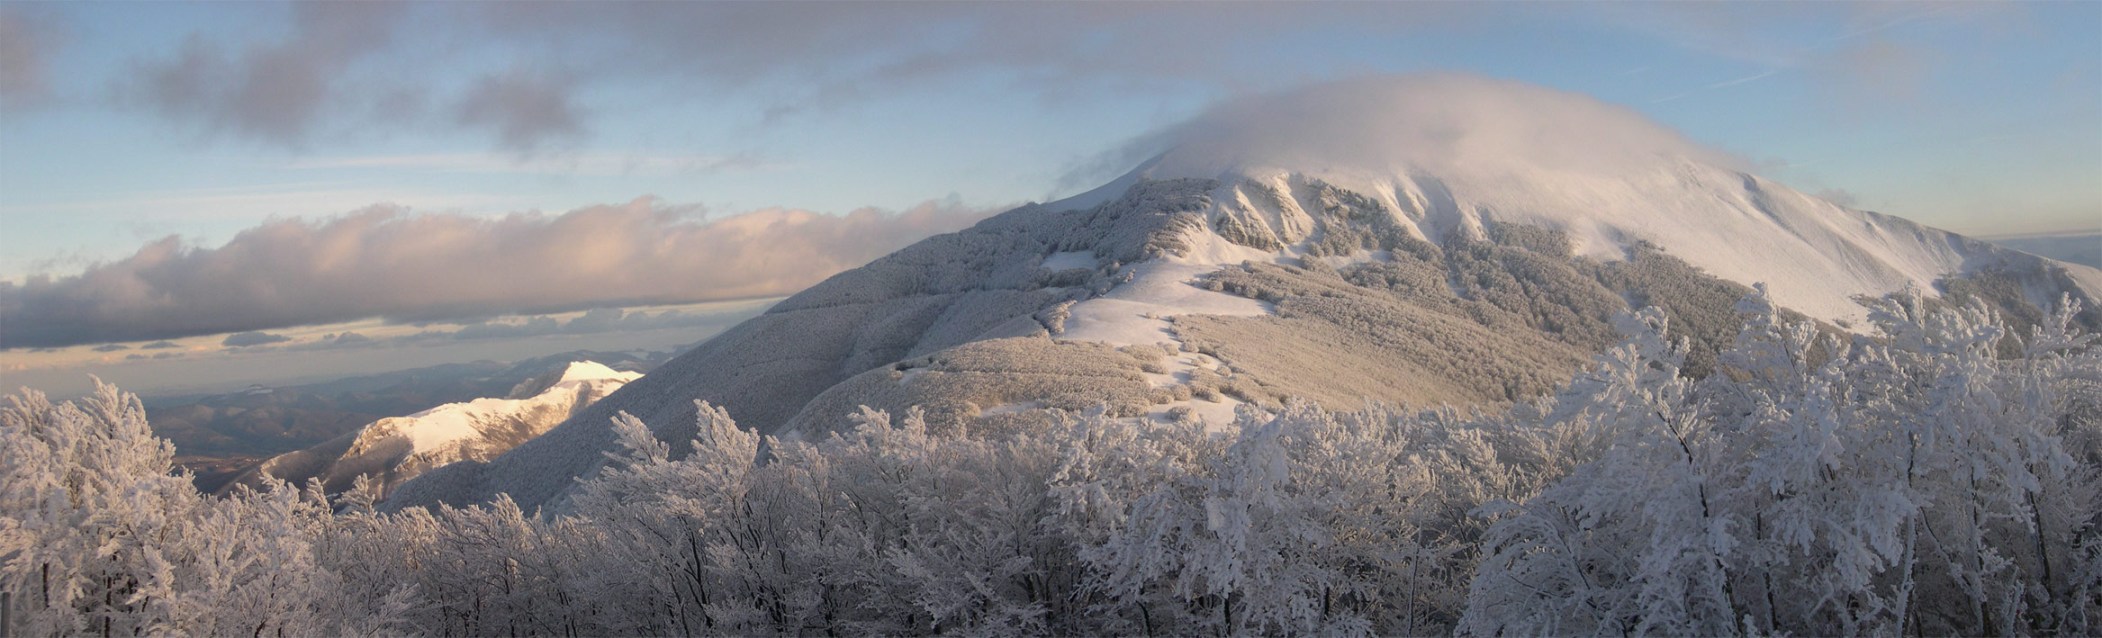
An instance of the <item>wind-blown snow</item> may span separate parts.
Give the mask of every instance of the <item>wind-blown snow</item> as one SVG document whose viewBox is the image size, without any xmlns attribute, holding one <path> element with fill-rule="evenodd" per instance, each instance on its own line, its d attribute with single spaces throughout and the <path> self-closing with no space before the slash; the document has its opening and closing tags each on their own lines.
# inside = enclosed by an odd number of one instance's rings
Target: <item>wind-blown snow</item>
<svg viewBox="0 0 2102 638">
<path fill-rule="evenodd" d="M 1346 81 L 1229 103 L 1141 143 L 1166 150 L 1108 188 L 1142 179 L 1216 178 L 1225 190 L 1249 180 L 1289 194 L 1293 185 L 1317 180 L 1372 197 L 1419 237 L 1440 243 L 1451 232 L 1474 234 L 1497 222 L 1563 230 L 1581 256 L 1617 260 L 1636 241 L 1647 241 L 1714 275 L 1741 283 L 1768 282 L 1782 305 L 1828 320 L 1858 320 L 1863 314 L 1854 297 L 1894 292 L 1909 285 L 1931 290 L 1936 279 L 2003 264 L 2005 255 L 1977 242 L 1897 218 L 1844 208 L 1748 174 L 1742 161 L 1699 145 L 1627 108 L 1548 88 L 1469 76 L 1435 75 Z M 2102 275 L 2074 267 L 2073 278 L 2093 295 Z M 1103 197 L 1099 190 L 1051 206 L 1083 204 Z"/>
</svg>

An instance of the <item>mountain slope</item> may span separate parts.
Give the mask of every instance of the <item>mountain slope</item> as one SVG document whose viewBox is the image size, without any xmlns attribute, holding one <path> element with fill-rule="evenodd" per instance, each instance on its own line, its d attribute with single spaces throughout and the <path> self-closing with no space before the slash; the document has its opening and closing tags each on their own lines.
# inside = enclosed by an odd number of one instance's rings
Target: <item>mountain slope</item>
<svg viewBox="0 0 2102 638">
<path fill-rule="evenodd" d="M 1470 78 L 1434 77 L 1345 83 L 1231 104 L 1160 137 L 1166 151 L 1100 189 L 1060 202 L 1019 208 L 831 278 L 679 357 L 552 431 L 489 463 L 456 463 L 403 486 L 392 506 L 485 500 L 501 490 L 528 507 L 557 502 L 574 477 L 592 472 L 613 442 L 608 420 L 622 410 L 642 418 L 666 441 L 690 440 L 696 399 L 723 405 L 739 423 L 771 435 L 821 437 L 856 407 L 926 408 L 935 427 L 990 428 L 1049 409 L 1104 408 L 1123 418 L 1223 420 L 1241 405 L 1272 409 L 1291 396 L 1349 409 L 1367 398 L 1413 405 L 1500 403 L 1543 393 L 1613 338 L 1612 317 L 1633 306 L 1658 305 L 1709 354 L 1730 337 L 1736 300 L 1762 280 L 1785 307 L 1842 328 L 1862 317 L 1852 298 L 1917 286 L 2004 304 L 2053 303 L 2063 293 L 2094 304 L 2102 272 L 2018 253 L 1888 216 L 1846 209 L 1745 173 L 1730 161 L 1617 107 L 1547 89 Z"/>
</svg>

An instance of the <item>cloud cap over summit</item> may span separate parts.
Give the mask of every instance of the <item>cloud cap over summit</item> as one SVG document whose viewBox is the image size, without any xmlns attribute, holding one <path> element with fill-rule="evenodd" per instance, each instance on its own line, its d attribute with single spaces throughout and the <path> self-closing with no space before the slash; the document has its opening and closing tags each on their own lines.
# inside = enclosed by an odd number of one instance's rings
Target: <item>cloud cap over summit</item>
<svg viewBox="0 0 2102 638">
<path fill-rule="evenodd" d="M 1526 83 L 1458 73 L 1367 76 L 1254 95 L 1224 102 L 1185 122 L 1133 141 L 1121 153 L 1126 157 L 1159 156 L 1146 171 L 1149 177 L 1210 177 L 1251 171 L 1284 170 L 1313 173 L 1361 172 L 1391 175 L 1424 172 L 1440 174 L 1512 169 L 1612 173 L 1676 158 L 1741 169 L 1745 162 L 1699 144 L 1633 110 L 1584 95 Z"/>
</svg>

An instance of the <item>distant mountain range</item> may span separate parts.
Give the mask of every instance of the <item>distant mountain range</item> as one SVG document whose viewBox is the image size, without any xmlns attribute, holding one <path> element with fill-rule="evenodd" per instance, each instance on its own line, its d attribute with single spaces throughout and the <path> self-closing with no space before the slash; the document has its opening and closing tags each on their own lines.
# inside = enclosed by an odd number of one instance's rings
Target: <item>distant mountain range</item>
<svg viewBox="0 0 2102 638">
<path fill-rule="evenodd" d="M 643 375 L 635 371 L 619 371 L 592 361 L 577 361 L 520 383 L 501 398 L 483 398 L 441 405 L 405 416 L 380 419 L 310 448 L 274 456 L 238 476 L 226 488 L 242 484 L 260 488 L 262 480 L 273 479 L 303 484 L 312 479 L 321 479 L 326 490 L 334 494 L 350 488 L 357 477 L 367 475 L 388 488 L 428 470 L 461 460 L 487 461 L 565 421 L 583 408 Z"/>
<path fill-rule="evenodd" d="M 2064 262 L 2102 269 L 2102 232 L 2076 232 L 1987 238 L 1993 243 L 2010 248 Z"/>
<path fill-rule="evenodd" d="M 1612 318 L 1633 307 L 1656 306 L 1697 346 L 1688 371 L 1701 373 L 1740 325 L 1733 307 L 1757 283 L 1769 284 L 1773 301 L 1834 331 L 1863 329 L 1865 312 L 1855 300 L 1915 287 L 1954 301 L 1981 299 L 2020 324 L 2067 295 L 2093 308 L 2102 297 L 2102 271 L 2031 255 L 1886 215 L 1846 208 L 1762 178 L 1619 107 L 1537 87 L 1468 78 L 1434 77 L 1342 86 L 1245 104 L 1175 132 L 1169 149 L 1101 188 L 1063 201 L 1025 206 L 834 276 L 659 367 L 546 433 L 494 459 L 450 464 L 403 484 L 387 504 L 393 507 L 484 501 L 507 492 L 523 507 L 559 506 L 577 477 L 594 473 L 615 444 L 610 419 L 623 410 L 641 418 L 680 455 L 695 431 L 696 400 L 722 405 L 739 424 L 776 437 L 827 437 L 858 406 L 925 409 L 931 428 L 990 430 L 1045 416 L 1046 409 L 1101 410 L 1120 418 L 1224 424 L 1236 409 L 1274 410 L 1292 396 L 1347 410 L 1369 399 L 1415 406 L 1503 404 L 1545 393 L 1616 339 Z M 2080 321 L 2102 328 L 2102 316 L 2090 309 Z"/>
<path fill-rule="evenodd" d="M 571 361 L 596 361 L 622 371 L 646 372 L 671 357 L 676 351 L 646 353 L 579 351 L 508 363 L 489 361 L 443 365 L 294 386 L 254 387 L 226 394 L 158 397 L 145 400 L 149 418 L 156 435 L 175 443 L 179 463 L 195 472 L 199 488 L 212 492 L 269 457 L 317 446 L 381 419 L 411 414 L 444 404 L 507 396 L 520 383 L 564 369 Z"/>
</svg>

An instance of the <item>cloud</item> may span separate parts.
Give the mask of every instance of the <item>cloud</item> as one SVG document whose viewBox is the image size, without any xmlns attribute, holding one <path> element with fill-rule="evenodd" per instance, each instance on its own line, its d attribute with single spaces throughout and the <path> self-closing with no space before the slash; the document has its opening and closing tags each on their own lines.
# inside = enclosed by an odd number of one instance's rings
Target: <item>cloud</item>
<svg viewBox="0 0 2102 638">
<path fill-rule="evenodd" d="M 1245 96 L 1220 103 L 1192 120 L 1140 137 L 1076 169 L 1083 172 L 1114 166 L 1130 167 L 1141 158 L 1154 158 L 1146 169 L 1150 177 L 1214 177 L 1228 170 L 1272 168 L 1317 172 L 1327 167 L 1408 173 L 1421 171 L 1448 177 L 1527 166 L 1554 172 L 1612 172 L 1656 165 L 1658 158 L 1688 158 L 1725 166 L 1746 167 L 1746 161 L 1705 147 L 1633 110 L 1578 94 L 1518 82 L 1450 73 L 1395 76 L 1368 76 Z M 1075 175 L 1062 181 L 1100 183 L 1107 175 Z"/>
<path fill-rule="evenodd" d="M 180 348 L 180 345 L 171 341 L 161 340 L 141 346 L 141 349 L 171 349 Z"/>
<path fill-rule="evenodd" d="M 615 308 L 598 308 L 589 311 L 567 322 L 563 327 L 566 332 L 579 333 L 585 333 L 604 332 L 618 329 L 628 317 L 623 310 Z M 640 316 L 646 313 L 635 313 Z"/>
<path fill-rule="evenodd" d="M 347 331 L 342 333 L 329 333 L 314 341 L 300 343 L 285 347 L 285 350 L 302 351 L 333 350 L 337 349 L 379 347 L 382 342 L 356 332 Z"/>
<path fill-rule="evenodd" d="M 91 349 L 96 352 L 112 352 L 124 350 L 128 350 L 130 347 L 120 344 L 104 344 Z"/>
<path fill-rule="evenodd" d="M 222 341 L 222 345 L 228 347 L 246 347 L 286 342 L 292 340 L 288 337 L 257 331 L 249 331 L 232 334 L 228 336 Z"/>
<path fill-rule="evenodd" d="M 1665 89 L 1673 98 L 1801 70 L 1866 41 L 1912 31 L 1965 30 L 2024 11 L 2016 2 L 1955 5 L 1911 3 L 1410 3 L 1216 3 L 1196 10 L 1184 3 L 874 3 L 594 2 L 430 3 L 411 6 L 330 2 L 297 4 L 286 30 L 177 46 L 139 64 L 124 92 L 171 118 L 213 130 L 294 146 L 331 124 L 361 136 L 448 127 L 487 133 L 496 148 L 519 153 L 589 138 L 596 114 L 582 105 L 645 99 L 747 104 L 761 122 L 942 89 L 959 77 L 1052 99 L 1193 89 L 1199 94 L 1273 89 L 1310 79 L 1410 65 L 1387 48 L 1418 34 L 1566 24 L 1665 45 L 1730 64 L 1729 74 Z M 1309 55 L 1307 37 L 1365 55 Z"/>
<path fill-rule="evenodd" d="M 58 44 L 51 25 L 30 15 L 25 9 L 14 5 L 0 5 L 0 108 L 14 109 L 30 106 L 42 101 L 49 96 L 50 89 L 46 75 L 46 65 L 51 52 Z"/>
<path fill-rule="evenodd" d="M 769 209 L 710 219 L 698 208 L 643 198 L 628 203 L 584 208 L 557 215 L 522 213 L 493 218 L 451 214 L 422 214 L 383 205 L 324 220 L 276 219 L 248 229 L 220 247 L 194 247 L 173 236 L 146 244 L 130 257 L 65 277 L 33 275 L 21 283 L 0 282 L 0 349 L 183 337 L 347 321 L 375 317 L 407 322 L 554 312 L 605 306 L 681 303 L 785 295 L 934 233 L 957 230 L 992 211 L 933 201 L 898 213 L 866 208 L 838 216 L 788 209 Z"/>
<path fill-rule="evenodd" d="M 1384 39 L 1413 29 L 1446 25 L 1488 11 L 1459 5 L 1420 4 L 1403 11 L 1375 4 L 1226 3 L 1194 11 L 1174 3 L 666 3 L 662 2 L 393 4 L 326 2 L 296 4 L 286 30 L 209 40 L 200 37 L 140 61 L 117 88 L 134 103 L 200 129 L 296 148 L 331 127 L 364 137 L 447 126 L 489 133 L 497 148 L 517 152 L 588 137 L 592 114 L 582 107 L 597 89 L 639 87 L 674 100 L 761 100 L 752 116 L 768 118 L 841 108 L 924 90 L 944 80 L 978 74 L 1048 98 L 1188 86 L 1204 88 L 1299 81 L 1305 75 L 1252 73 L 1249 62 L 1269 58 L 1253 50 L 1293 53 L 1274 37 L 1280 24 L 1296 24 L 1362 39 Z"/>
<path fill-rule="evenodd" d="M 559 330 L 561 323 L 550 317 L 541 316 L 531 318 L 521 323 L 482 323 L 467 325 L 448 335 L 455 340 L 471 340 L 517 338 L 553 334 Z"/>
<path fill-rule="evenodd" d="M 517 339 L 557 335 L 580 335 L 682 328 L 720 325 L 724 320 L 722 316 L 708 313 L 688 313 L 674 308 L 657 312 L 623 310 L 619 308 L 603 307 L 592 309 L 566 321 L 545 315 L 520 316 L 471 321 L 454 330 L 427 329 L 416 333 L 371 341 L 371 345 L 388 347 L 449 341 L 476 341 L 502 339 Z"/>
<path fill-rule="evenodd" d="M 581 110 L 573 103 L 569 83 L 550 78 L 517 73 L 485 77 L 470 89 L 457 107 L 457 119 L 462 125 L 492 130 L 503 147 L 522 153 L 528 153 L 551 141 L 580 139 L 585 133 Z"/>
<path fill-rule="evenodd" d="M 318 2 L 294 4 L 292 32 L 280 40 L 251 46 L 231 55 L 215 43 L 193 36 L 172 57 L 141 62 L 120 89 L 124 96 L 174 120 L 192 122 L 208 130 L 288 146 L 300 146 L 329 118 L 354 109 L 362 87 L 352 87 L 343 76 L 358 62 L 388 45 L 404 6 L 385 2 Z"/>
<path fill-rule="evenodd" d="M 714 91 L 762 92 L 777 99 L 766 111 L 770 118 L 852 105 L 916 90 L 943 79 L 982 73 L 1012 81 L 1016 89 L 1054 98 L 1097 90 L 1141 91 L 1173 86 L 1238 86 L 1298 82 L 1306 73 L 1263 75 L 1250 63 L 1274 57 L 1282 65 L 1292 52 L 1276 38 L 1281 26 L 1323 30 L 1332 37 L 1385 39 L 1420 29 L 1449 27 L 1489 12 L 1534 11 L 1502 7 L 1492 10 L 1453 4 L 1416 4 L 1403 11 L 1373 3 L 1220 3 L 1196 11 L 1177 3 L 606 3 L 579 6 L 554 3 L 477 4 L 478 17 L 496 37 L 537 42 L 558 40 L 571 44 L 545 62 L 581 68 L 593 79 L 645 76 L 655 81 Z"/>
</svg>

